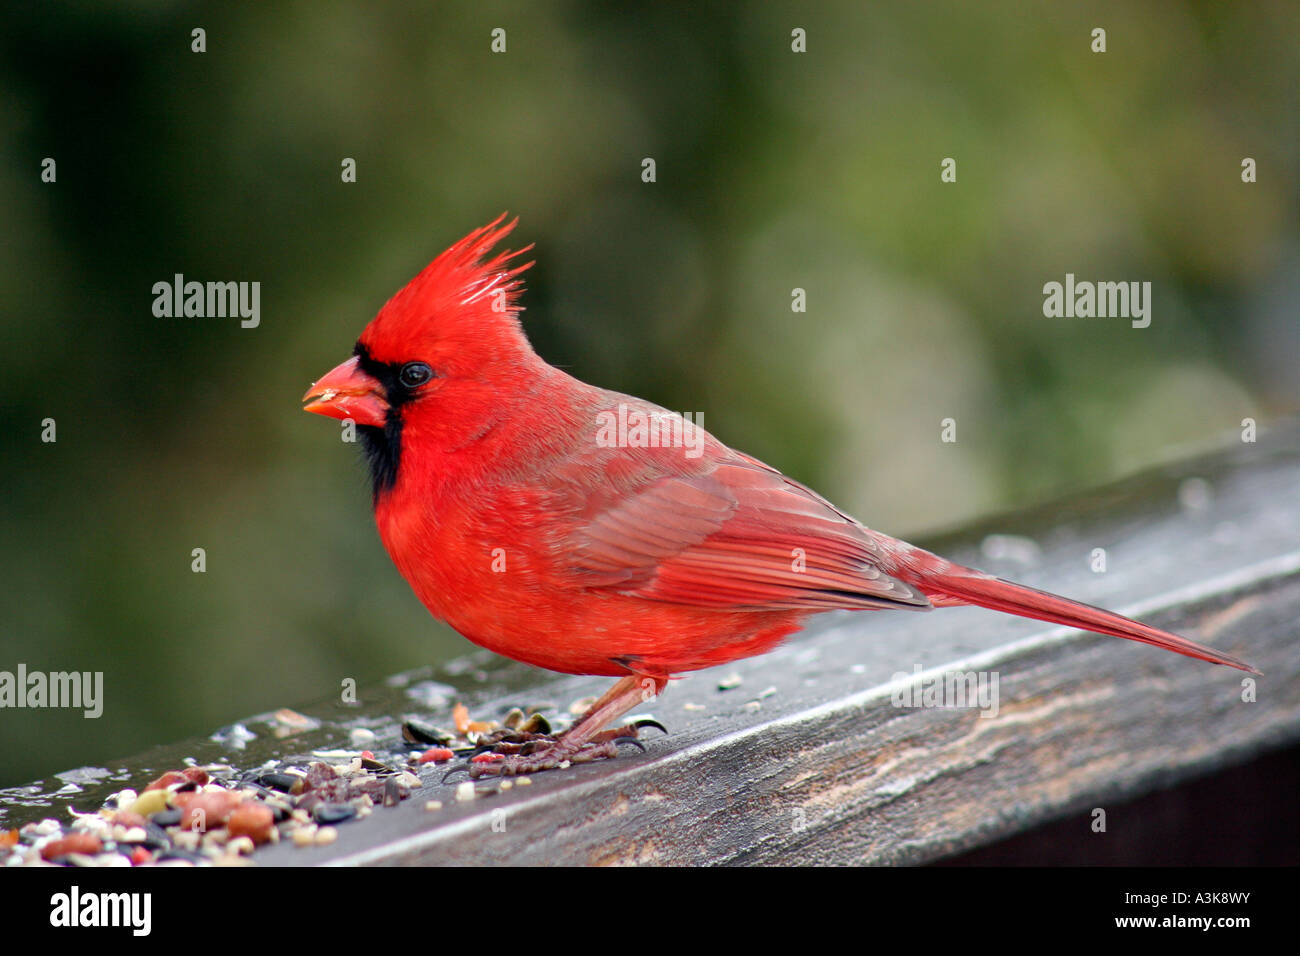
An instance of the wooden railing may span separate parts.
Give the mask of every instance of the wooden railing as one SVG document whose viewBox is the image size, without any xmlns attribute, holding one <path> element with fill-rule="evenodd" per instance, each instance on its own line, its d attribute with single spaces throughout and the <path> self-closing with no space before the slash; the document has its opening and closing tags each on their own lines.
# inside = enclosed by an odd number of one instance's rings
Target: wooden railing
<svg viewBox="0 0 1300 956">
<path fill-rule="evenodd" d="M 646 709 L 672 732 L 647 738 L 648 753 L 536 775 L 526 787 L 480 781 L 473 801 L 455 800 L 457 780 L 441 784 L 442 769 L 425 773 L 426 787 L 400 805 L 341 828 L 330 846 L 302 849 L 281 843 L 254 854 L 260 864 L 594 864 L 917 863 L 934 861 L 1072 813 L 1104 839 L 1120 839 L 1132 821 L 1106 816 L 1106 808 L 1122 799 L 1239 762 L 1300 736 L 1300 430 L 1290 425 L 1263 432 L 1255 444 L 1242 444 L 1049 506 L 994 520 L 928 545 L 957 560 L 1138 618 L 1242 656 L 1264 672 L 1260 679 L 1139 645 L 970 608 L 915 614 L 866 613 L 826 615 L 772 654 L 676 681 Z M 562 710 L 573 700 L 602 691 L 608 680 L 563 677 L 492 662 L 486 655 L 439 673 L 478 714 L 497 715 L 510 705 L 543 702 Z M 935 707 L 916 691 L 958 674 L 989 696 L 975 706 Z M 381 743 L 416 706 L 386 693 L 349 714 L 377 722 Z M 346 722 L 331 714 L 313 742 L 347 746 Z"/>
</svg>

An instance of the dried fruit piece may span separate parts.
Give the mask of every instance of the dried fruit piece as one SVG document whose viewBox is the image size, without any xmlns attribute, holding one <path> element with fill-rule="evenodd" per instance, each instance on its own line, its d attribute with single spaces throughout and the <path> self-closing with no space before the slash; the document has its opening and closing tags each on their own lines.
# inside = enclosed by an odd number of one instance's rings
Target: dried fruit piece
<svg viewBox="0 0 1300 956">
<path fill-rule="evenodd" d="M 168 788 L 174 785 L 182 784 L 188 782 L 188 778 L 180 771 L 167 771 L 145 787 L 145 792 Z"/>
<path fill-rule="evenodd" d="M 213 790 L 175 794 L 176 807 L 182 811 L 180 826 L 186 830 L 213 830 L 223 825 L 244 799 L 240 794 L 228 791 Z"/>
<path fill-rule="evenodd" d="M 95 856 L 102 851 L 103 844 L 100 838 L 91 834 L 83 833 L 72 833 L 65 837 L 48 842 L 41 850 L 42 859 L 49 860 L 75 853 Z"/>
<path fill-rule="evenodd" d="M 232 837 L 246 836 L 256 844 L 267 843 L 271 838 L 271 831 L 275 828 L 274 814 L 270 808 L 257 802 L 245 802 L 230 813 L 225 825 Z"/>
<path fill-rule="evenodd" d="M 133 802 L 129 808 L 130 812 L 144 817 L 148 817 L 166 810 L 169 805 L 168 797 L 169 791 L 162 789 L 148 790 Z"/>
</svg>

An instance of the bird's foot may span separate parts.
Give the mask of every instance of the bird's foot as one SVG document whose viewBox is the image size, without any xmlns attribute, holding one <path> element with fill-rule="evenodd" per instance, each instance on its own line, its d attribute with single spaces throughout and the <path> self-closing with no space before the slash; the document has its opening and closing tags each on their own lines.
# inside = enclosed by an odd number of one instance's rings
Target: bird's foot
<svg viewBox="0 0 1300 956">
<path fill-rule="evenodd" d="M 637 738 L 642 728 L 654 727 L 666 733 L 666 729 L 656 721 L 646 719 L 597 733 L 586 739 L 576 738 L 565 735 L 506 733 L 493 740 L 483 741 L 484 749 L 463 767 L 472 779 L 488 776 L 515 776 L 562 768 L 570 765 L 617 757 L 621 745 L 632 745 L 644 751 L 645 747 Z"/>
</svg>

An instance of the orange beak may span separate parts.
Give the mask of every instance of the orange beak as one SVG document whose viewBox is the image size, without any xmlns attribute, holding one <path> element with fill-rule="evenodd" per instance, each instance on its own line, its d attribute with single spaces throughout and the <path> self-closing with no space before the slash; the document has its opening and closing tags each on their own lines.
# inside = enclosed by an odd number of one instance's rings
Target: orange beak
<svg viewBox="0 0 1300 956">
<path fill-rule="evenodd" d="M 349 419 L 360 425 L 383 427 L 390 407 L 383 387 L 380 382 L 359 368 L 359 359 L 355 356 L 330 371 L 310 388 L 303 397 L 305 411 L 343 420 Z"/>
</svg>

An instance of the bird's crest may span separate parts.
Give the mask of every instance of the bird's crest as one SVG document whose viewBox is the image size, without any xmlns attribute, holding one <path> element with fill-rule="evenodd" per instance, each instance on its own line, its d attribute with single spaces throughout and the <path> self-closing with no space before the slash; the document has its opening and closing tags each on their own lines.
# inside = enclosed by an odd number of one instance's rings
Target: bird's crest
<svg viewBox="0 0 1300 956">
<path fill-rule="evenodd" d="M 517 277 L 534 264 L 532 260 L 507 269 L 509 261 L 531 250 L 532 244 L 516 251 L 506 250 L 487 261 L 482 261 L 492 248 L 516 227 L 518 218 L 501 225 L 508 214 L 503 212 L 496 220 L 474 231 L 450 247 L 435 259 L 426 270 L 434 281 L 443 280 L 459 285 L 461 293 L 460 305 L 469 305 L 500 292 L 505 294 L 507 306 L 511 311 L 519 311 L 516 301 L 524 282 Z"/>
<path fill-rule="evenodd" d="M 505 222 L 506 212 L 492 222 L 475 230 L 445 250 L 385 304 L 360 338 L 372 352 L 385 359 L 401 360 L 416 347 L 442 347 L 438 351 L 451 351 L 456 342 L 467 346 L 472 339 L 484 343 L 523 336 L 518 325 L 518 297 L 524 285 L 520 275 L 534 264 L 531 260 L 517 265 L 511 262 L 533 248 L 532 243 L 518 250 L 504 250 L 489 258 L 492 249 L 515 228 L 518 218 Z"/>
</svg>

